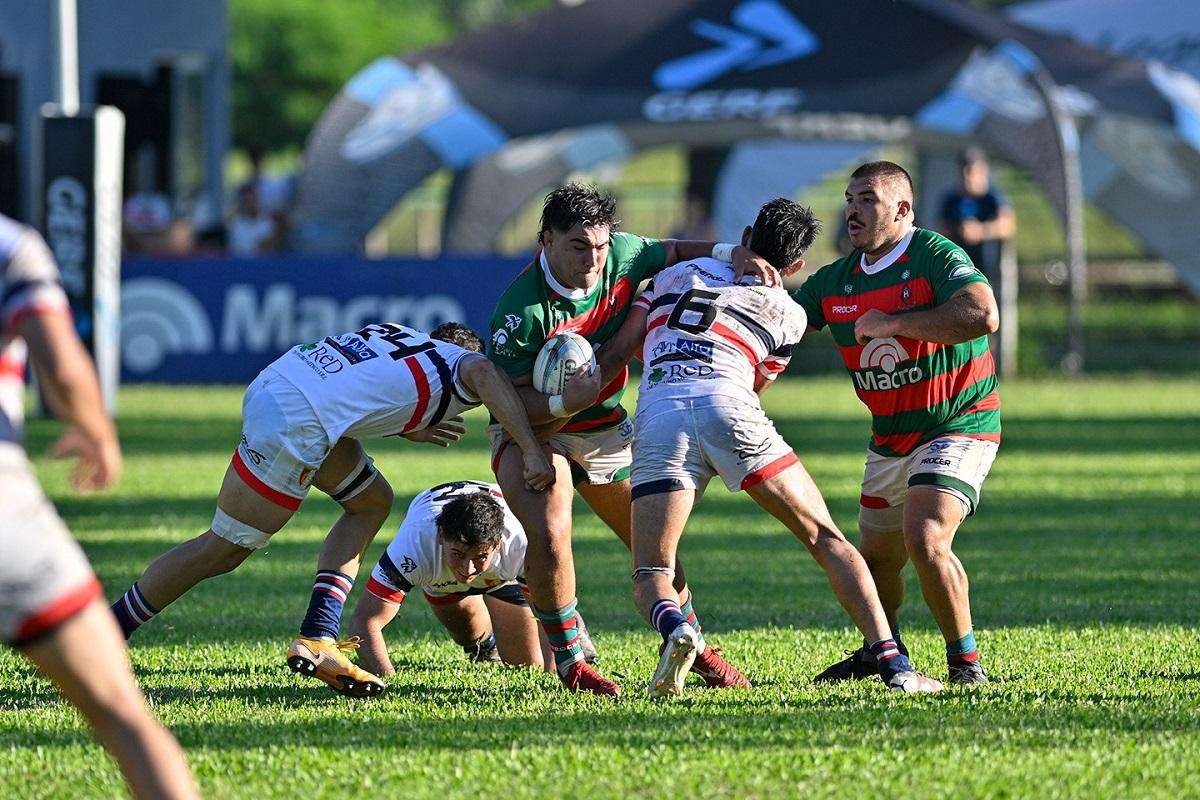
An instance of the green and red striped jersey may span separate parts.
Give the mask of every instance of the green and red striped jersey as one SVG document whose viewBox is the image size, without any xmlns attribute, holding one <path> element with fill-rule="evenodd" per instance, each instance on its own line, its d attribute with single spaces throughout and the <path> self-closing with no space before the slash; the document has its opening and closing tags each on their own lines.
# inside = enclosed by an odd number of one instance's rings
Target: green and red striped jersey
<svg viewBox="0 0 1200 800">
<path fill-rule="evenodd" d="M 949 434 L 999 441 L 1001 429 L 998 383 L 986 335 L 953 346 L 903 337 L 889 337 L 858 345 L 854 335 L 854 322 L 870 308 L 893 314 L 932 309 L 972 282 L 988 282 L 959 246 L 935 232 L 915 227 L 910 242 L 894 262 L 871 275 L 863 270 L 860 250 L 818 270 L 792 296 L 808 313 L 809 324 L 818 329 L 828 326 L 854 384 L 857 394 L 873 415 L 871 450 L 885 456 L 905 455 L 926 441 Z"/>
<path fill-rule="evenodd" d="M 616 231 L 612 236 L 606 263 L 600 280 L 590 293 L 580 296 L 553 280 L 540 249 L 529 265 L 515 278 L 498 301 L 491 323 L 488 357 L 511 377 L 515 378 L 532 373 L 538 351 L 549 337 L 560 332 L 572 332 L 583 336 L 595 346 L 614 336 L 626 317 L 641 282 L 661 270 L 665 264 L 666 250 L 662 242 Z M 574 416 L 562 429 L 565 433 L 592 430 L 617 424 L 628 416 L 620 403 L 629 374 L 627 368 L 602 390 L 596 404 Z"/>
</svg>

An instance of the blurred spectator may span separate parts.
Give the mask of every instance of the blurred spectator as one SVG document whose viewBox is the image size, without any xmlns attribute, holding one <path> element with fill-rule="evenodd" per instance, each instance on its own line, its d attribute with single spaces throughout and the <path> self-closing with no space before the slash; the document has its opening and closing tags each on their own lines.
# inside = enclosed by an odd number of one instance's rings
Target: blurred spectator
<svg viewBox="0 0 1200 800">
<path fill-rule="evenodd" d="M 227 227 L 227 241 L 229 252 L 233 255 L 241 257 L 251 257 L 273 252 L 278 249 L 281 233 L 275 219 L 262 208 L 256 183 L 252 180 L 241 185 L 237 191 L 235 212 Z"/>
<path fill-rule="evenodd" d="M 705 197 L 690 192 L 686 198 L 684 220 L 668 238 L 680 240 L 711 241 L 718 241 L 720 237 L 717 234 L 716 228 L 709 214 L 709 204 Z"/>
<path fill-rule="evenodd" d="M 944 195 L 941 207 L 939 231 L 964 248 L 974 264 L 993 282 L 997 281 L 1003 242 L 1015 234 L 1015 216 L 1007 198 L 991 181 L 990 166 L 986 153 L 979 147 L 968 147 L 960 156 L 960 187 Z"/>
<path fill-rule="evenodd" d="M 123 246 L 127 253 L 163 255 L 187 255 L 194 249 L 194 232 L 189 220 L 175 216 L 170 198 L 165 194 L 153 192 L 140 192 L 128 196 L 123 207 Z"/>
</svg>

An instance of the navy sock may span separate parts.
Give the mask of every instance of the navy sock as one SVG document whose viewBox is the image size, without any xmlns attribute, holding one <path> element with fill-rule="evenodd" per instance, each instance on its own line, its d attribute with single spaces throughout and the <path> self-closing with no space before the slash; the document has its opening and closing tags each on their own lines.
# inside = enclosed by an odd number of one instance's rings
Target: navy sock
<svg viewBox="0 0 1200 800">
<path fill-rule="evenodd" d="M 142 625 L 159 613 L 159 609 L 154 608 L 145 598 L 135 582 L 126 593 L 110 607 L 124 635 L 127 640 Z"/>
<path fill-rule="evenodd" d="M 308 609 L 300 629 L 301 636 L 312 639 L 326 639 L 337 640 L 339 632 L 341 616 L 346 600 L 354 585 L 353 577 L 334 570 L 321 570 L 317 572 Z"/>
<path fill-rule="evenodd" d="M 875 658 L 879 668 L 880 674 L 885 681 L 889 680 L 892 676 L 900 672 L 915 671 L 908 657 L 900 652 L 895 640 L 890 638 L 871 644 L 870 649 Z"/>
<path fill-rule="evenodd" d="M 662 598 L 656 601 L 651 610 L 651 623 L 660 633 L 666 640 L 678 626 L 687 622 L 686 617 L 682 614 L 679 604 L 674 600 Z"/>
</svg>

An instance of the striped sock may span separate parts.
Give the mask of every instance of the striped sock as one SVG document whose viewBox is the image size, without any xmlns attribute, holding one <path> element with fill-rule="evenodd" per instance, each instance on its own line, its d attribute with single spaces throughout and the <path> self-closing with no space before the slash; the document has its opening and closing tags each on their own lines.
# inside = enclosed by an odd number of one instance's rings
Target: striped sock
<svg viewBox="0 0 1200 800">
<path fill-rule="evenodd" d="M 113 612 L 124 635 L 127 640 L 142 625 L 159 613 L 146 599 L 135 582 L 125 594 L 110 607 Z"/>
<path fill-rule="evenodd" d="M 666 640 L 679 625 L 689 622 L 681 611 L 679 604 L 674 600 L 664 598 L 656 601 L 652 607 L 650 617 L 652 624 Z"/>
<path fill-rule="evenodd" d="M 555 660 L 556 669 L 560 675 L 565 675 L 573 664 L 584 659 L 576 612 L 577 598 L 573 598 L 568 604 L 558 609 L 544 611 L 531 605 L 534 614 L 545 632 Z"/>
<path fill-rule="evenodd" d="M 909 656 L 909 652 L 900 635 L 900 627 L 899 623 L 890 624 L 892 637 L 891 637 L 900 653 L 905 656 Z M 864 638 L 863 640 L 864 660 L 868 660 L 872 657 L 871 650 L 871 643 Z"/>
<path fill-rule="evenodd" d="M 957 666 L 969 663 L 977 663 L 979 659 L 978 650 L 972 628 L 964 637 L 954 642 L 946 642 L 947 662 L 950 666 Z"/>
<path fill-rule="evenodd" d="M 874 656 L 879 667 L 880 673 L 885 682 L 898 672 L 915 671 L 907 656 L 901 653 L 894 638 L 888 638 L 870 645 L 870 650 Z"/>
<path fill-rule="evenodd" d="M 319 570 L 316 575 L 308 609 L 300 629 L 301 636 L 311 639 L 323 639 L 336 640 L 340 630 L 340 619 L 346 600 L 354 585 L 354 577 L 335 570 Z"/>
</svg>

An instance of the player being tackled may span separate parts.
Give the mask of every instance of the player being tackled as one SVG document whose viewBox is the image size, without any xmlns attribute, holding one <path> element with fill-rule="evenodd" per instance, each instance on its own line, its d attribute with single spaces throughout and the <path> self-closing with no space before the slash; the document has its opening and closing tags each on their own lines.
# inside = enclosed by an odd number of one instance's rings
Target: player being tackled
<svg viewBox="0 0 1200 800">
<path fill-rule="evenodd" d="M 641 347 L 644 368 L 635 417 L 632 478 L 633 594 L 638 609 L 664 639 L 658 666 L 647 688 L 652 699 L 680 695 L 687 672 L 711 650 L 683 609 L 674 582 L 678 544 L 693 506 L 711 478 L 718 475 L 731 491 L 743 490 L 798 537 L 825 571 L 836 596 L 869 642 L 887 686 L 905 692 L 939 691 L 943 685 L 916 672 L 894 642 L 866 563 L 835 525 L 815 484 L 761 407 L 759 396 L 785 367 L 806 326 L 805 312 L 781 288 L 764 286 L 756 277 L 741 278 L 728 263 L 701 257 L 665 269 L 654 276 L 601 358 L 627 358 Z M 745 229 L 742 243 L 785 275 L 803 267 L 801 256 L 819 232 L 819 223 L 807 209 L 782 197 L 763 205 L 753 226 Z"/>
</svg>

